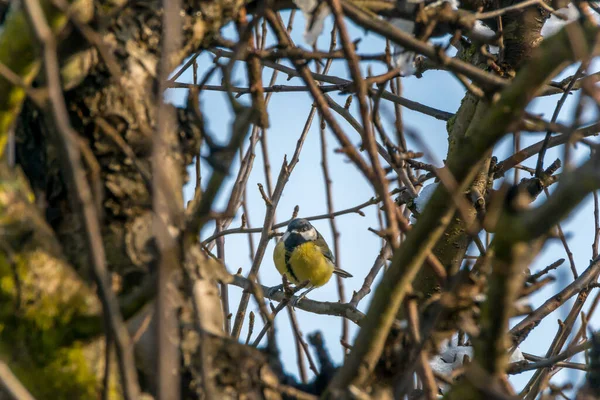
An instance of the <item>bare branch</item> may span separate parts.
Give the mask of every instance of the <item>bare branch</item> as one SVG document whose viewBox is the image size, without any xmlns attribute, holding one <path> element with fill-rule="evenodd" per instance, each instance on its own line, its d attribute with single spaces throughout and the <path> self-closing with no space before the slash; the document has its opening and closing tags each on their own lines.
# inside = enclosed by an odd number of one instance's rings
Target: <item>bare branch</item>
<svg viewBox="0 0 600 400">
<path fill-rule="evenodd" d="M 364 314 L 350 304 L 342 304 L 338 302 L 320 302 L 305 298 L 295 306 L 297 308 L 320 315 L 327 315 L 344 317 L 358 325 L 359 325 L 364 317 Z M 235 275 L 231 284 L 242 288 L 247 291 L 251 291 L 251 285 L 249 280 L 238 275 Z M 272 300 L 281 302 L 286 296 L 280 291 L 266 297 Z M 263 293 L 267 293 L 269 288 L 261 285 Z M 290 300 L 291 302 L 296 298 L 293 296 Z"/>
</svg>

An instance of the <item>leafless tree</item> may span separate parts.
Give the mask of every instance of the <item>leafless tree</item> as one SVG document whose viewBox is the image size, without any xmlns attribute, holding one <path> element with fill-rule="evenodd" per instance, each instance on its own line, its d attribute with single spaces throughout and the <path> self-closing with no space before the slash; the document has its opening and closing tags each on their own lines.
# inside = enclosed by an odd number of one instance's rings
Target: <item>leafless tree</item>
<svg viewBox="0 0 600 400">
<path fill-rule="evenodd" d="M 230 399 L 318 399 L 402 399 L 567 398 L 568 387 L 554 384 L 550 378 L 562 368 L 587 371 L 585 384 L 568 392 L 580 399 L 600 398 L 600 341 L 587 327 L 600 297 L 596 292 L 598 273 L 600 161 L 596 137 L 600 124 L 582 124 L 583 112 L 599 113 L 600 94 L 591 64 L 600 47 L 597 2 L 464 0 L 458 9 L 448 2 L 414 3 L 393 0 L 261 1 L 0 0 L 0 336 L 2 397 L 18 399 Z M 336 255 L 341 251 L 335 217 L 347 214 L 357 217 L 369 206 L 380 209 L 382 246 L 360 290 L 347 297 L 342 280 L 337 281 L 340 302 L 300 301 L 297 309 L 344 321 L 342 343 L 349 351 L 342 365 L 332 362 L 319 332 L 308 337 L 317 359 L 313 359 L 290 304 L 297 287 L 271 294 L 257 279 L 269 243 L 290 220 L 276 223 L 275 213 L 313 123 L 320 123 L 323 173 L 328 213 L 306 217 L 310 220 L 329 220 Z M 270 98 L 277 92 L 308 92 L 314 102 L 293 154 L 271 173 L 267 141 Z M 402 97 L 401 82 L 407 65 L 425 80 L 432 69 L 445 70 L 465 86 L 464 100 L 454 115 Z M 373 185 L 364 202 L 347 209 L 335 209 L 326 146 L 332 146 Z M 578 272 L 560 223 L 591 193 L 594 197 L 595 234 L 590 265 Z M 573 278 L 536 309 L 526 307 L 527 300 L 550 282 L 563 259 L 534 274 L 528 269 L 547 241 L 558 239 L 565 245 Z M 402 125 L 403 108 L 446 121 L 449 145 L 443 168 L 433 162 L 426 138 Z M 543 319 L 573 298 L 573 302 L 543 358 L 528 354 L 521 344 Z M 279 312 L 286 309 L 292 321 L 301 379 L 285 374 L 272 327 Z M 265 220 L 254 228 L 245 198 L 258 146 L 262 146 Z M 310 35 L 316 35 L 324 17 L 334 22 L 329 49 L 309 48 L 292 40 L 293 16 L 302 6 Z M 223 91 L 235 116 L 228 132 L 211 132 L 202 105 L 208 91 Z M 240 273 L 226 268 L 227 238 L 234 234 L 248 234 L 253 260 Z M 385 39 L 387 45 L 366 54 L 350 34 L 348 21 Z M 548 19 L 570 5 L 579 16 L 545 39 L 540 32 Z M 550 121 L 526 111 L 531 100 L 553 95 L 557 106 Z M 439 359 L 444 343 L 453 338 L 472 352 L 457 362 Z M 579 100 L 570 124 L 557 123 L 565 99 L 576 92 Z M 492 148 L 504 137 L 514 137 L 514 154 L 499 162 Z M 188 88 L 185 106 L 176 107 L 163 101 L 168 88 Z M 510 384 L 509 375 L 532 370 L 536 372 L 519 394 Z M 523 149 L 518 144 L 521 132 L 547 132 L 543 141 Z M 391 101 L 395 111 L 393 129 L 383 123 L 379 105 Z M 185 205 L 182 192 L 195 163 L 195 196 Z M 574 167 L 571 149 L 577 144 L 590 150 L 582 165 Z M 228 177 L 235 177 L 222 210 L 216 204 Z M 365 74 L 365 63 L 380 62 L 388 71 L 379 75 Z M 233 84 L 234 62 L 243 66 L 246 85 Z M 565 156 L 548 164 L 546 150 L 562 145 Z M 277 75 L 299 78 L 303 85 L 275 85 Z M 348 67 L 344 77 L 328 73 L 335 59 Z M 239 304 L 229 300 L 228 288 L 233 285 L 244 289 Z M 198 68 L 197 57 L 203 53 L 215 56 L 211 67 Z M 558 82 L 552 79 L 573 64 L 578 72 Z M 502 180 L 516 169 L 529 173 L 523 180 Z M 348 94 L 346 105 L 338 104 L 329 94 L 337 92 Z M 365 314 L 357 306 L 372 290 L 372 300 Z M 235 28 L 236 41 L 220 35 L 227 25 Z M 354 143 L 341 118 L 361 137 L 361 144 Z M 177 78 L 191 69 L 194 83 L 181 83 Z M 418 196 L 422 186 L 432 184 L 429 200 Z M 309 381 L 303 368 L 305 358 L 316 376 Z M 356 338 L 348 336 L 348 323 L 360 326 Z M 397 20 L 412 21 L 410 31 L 400 29 Z M 509 361 L 515 348 L 525 356 L 517 362 Z M 259 305 L 259 316 L 247 308 L 251 299 Z M 586 351 L 586 364 L 569 360 Z M 521 164 L 527 159 L 538 160 L 533 169 Z M 433 45 L 432 37 L 443 38 L 445 45 Z M 239 100 L 240 95 L 251 98 L 250 107 Z M 518 315 L 524 318 L 509 326 L 509 319 Z M 202 157 L 211 168 L 200 169 Z M 445 373 L 438 364 L 452 364 Z M 542 192 L 547 197 L 530 205 Z M 242 226 L 231 225 L 241 215 Z M 200 236 L 212 225 L 215 232 Z M 247 337 L 239 337 L 246 323 Z"/>
</svg>

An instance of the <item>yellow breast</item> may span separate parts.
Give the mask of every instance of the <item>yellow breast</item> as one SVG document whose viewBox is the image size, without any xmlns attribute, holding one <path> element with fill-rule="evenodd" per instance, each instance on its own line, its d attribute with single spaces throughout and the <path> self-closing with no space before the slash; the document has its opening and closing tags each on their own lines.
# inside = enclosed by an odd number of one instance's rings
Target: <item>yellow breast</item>
<svg viewBox="0 0 600 400">
<path fill-rule="evenodd" d="M 274 258 L 275 264 L 279 272 L 286 275 L 289 281 L 295 284 L 299 284 L 308 280 L 312 286 L 319 287 L 328 282 L 332 275 L 334 267 L 332 263 L 327 259 L 323 255 L 319 248 L 312 242 L 303 243 L 294 249 L 289 260 L 289 263 L 293 273 L 297 279 L 289 273 L 285 264 L 285 245 L 281 242 L 277 244 L 274 254 Z"/>
</svg>

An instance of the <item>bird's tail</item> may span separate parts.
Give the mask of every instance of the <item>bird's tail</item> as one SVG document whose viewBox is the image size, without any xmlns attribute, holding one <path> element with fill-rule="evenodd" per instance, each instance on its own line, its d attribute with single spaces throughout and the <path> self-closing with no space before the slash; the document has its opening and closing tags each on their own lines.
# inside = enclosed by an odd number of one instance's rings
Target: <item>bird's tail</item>
<svg viewBox="0 0 600 400">
<path fill-rule="evenodd" d="M 335 267 L 333 271 L 333 272 L 343 278 L 350 278 L 354 276 L 352 275 L 346 271 L 337 267 Z"/>
</svg>

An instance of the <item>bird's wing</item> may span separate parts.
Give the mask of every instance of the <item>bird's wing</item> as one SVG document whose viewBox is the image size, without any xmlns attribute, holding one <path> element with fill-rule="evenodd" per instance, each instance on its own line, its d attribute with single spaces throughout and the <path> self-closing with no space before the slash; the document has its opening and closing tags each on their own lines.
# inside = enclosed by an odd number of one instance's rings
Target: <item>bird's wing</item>
<svg viewBox="0 0 600 400">
<path fill-rule="evenodd" d="M 346 271 L 340 268 L 335 265 L 335 258 L 333 254 L 329 248 L 326 242 L 319 232 L 317 230 L 317 238 L 314 242 L 320 250 L 325 257 L 333 264 L 334 268 L 333 272 L 343 278 L 348 278 L 353 276 Z"/>
<path fill-rule="evenodd" d="M 317 231 L 317 238 L 314 242 L 315 245 L 319 248 L 321 252 L 331 263 L 335 265 L 335 258 L 321 234 Z"/>
</svg>

